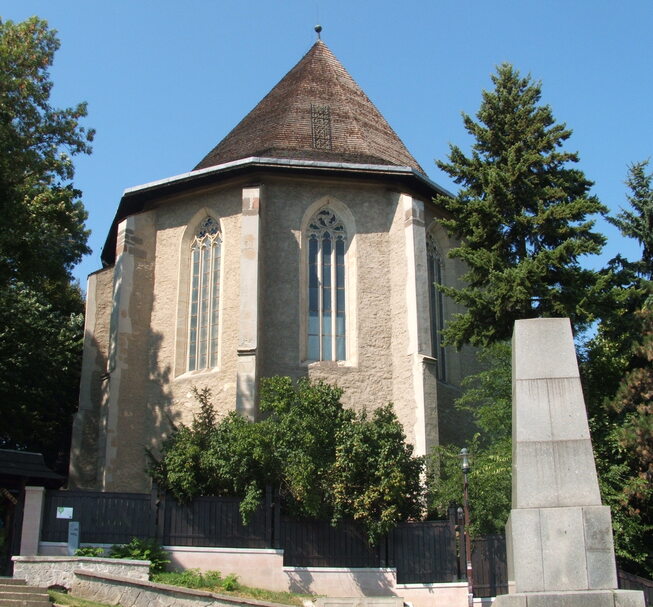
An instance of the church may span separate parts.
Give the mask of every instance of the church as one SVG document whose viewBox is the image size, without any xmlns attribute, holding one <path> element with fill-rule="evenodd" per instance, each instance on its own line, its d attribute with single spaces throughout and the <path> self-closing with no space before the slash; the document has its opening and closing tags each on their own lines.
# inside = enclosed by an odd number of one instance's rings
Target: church
<svg viewBox="0 0 653 607">
<path fill-rule="evenodd" d="M 416 454 L 427 454 L 434 445 L 457 440 L 465 429 L 454 407 L 462 378 L 475 368 L 473 351 L 444 348 L 440 335 L 446 319 L 460 310 L 437 290 L 437 284 L 455 284 L 465 269 L 446 255 L 454 245 L 438 221 L 445 213 L 431 202 L 434 195 L 445 191 L 429 179 L 391 127 L 325 44 L 319 39 L 309 51 L 226 137 L 189 172 L 127 189 L 121 198 L 102 253 L 102 268 L 89 276 L 80 400 L 73 431 L 69 487 L 95 490 L 149 492 L 146 450 L 156 451 L 174 423 L 189 423 L 198 408 L 191 389 L 209 387 L 219 415 L 235 409 L 252 420 L 257 420 L 257 388 L 261 378 L 280 375 L 324 381 L 342 387 L 344 406 L 369 410 L 391 401 Z"/>
</svg>

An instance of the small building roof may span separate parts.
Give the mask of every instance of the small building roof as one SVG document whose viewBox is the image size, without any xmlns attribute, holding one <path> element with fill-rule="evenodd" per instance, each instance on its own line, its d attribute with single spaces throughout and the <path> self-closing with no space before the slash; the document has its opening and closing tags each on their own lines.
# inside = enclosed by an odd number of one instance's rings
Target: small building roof
<svg viewBox="0 0 653 607">
<path fill-rule="evenodd" d="M 279 158 L 381 165 L 405 166 L 424 174 L 422 169 L 378 110 L 326 45 L 319 39 L 305 55 L 233 130 L 199 162 L 195 169 L 202 169 L 249 157 Z"/>
<path fill-rule="evenodd" d="M 48 468 L 41 453 L 0 449 L 0 481 L 7 483 L 18 482 L 21 478 L 27 483 L 33 483 L 40 486 L 59 487 L 65 479 L 60 475 Z"/>
</svg>

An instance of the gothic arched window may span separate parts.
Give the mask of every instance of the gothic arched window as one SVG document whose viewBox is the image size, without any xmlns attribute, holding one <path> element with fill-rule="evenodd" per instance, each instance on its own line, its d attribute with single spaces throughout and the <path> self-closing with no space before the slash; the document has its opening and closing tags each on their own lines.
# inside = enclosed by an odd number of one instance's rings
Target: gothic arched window
<svg viewBox="0 0 653 607">
<path fill-rule="evenodd" d="M 308 292 L 307 355 L 308 361 L 337 361 L 346 359 L 346 330 L 345 255 L 347 247 L 347 234 L 343 223 L 330 207 L 322 207 L 309 221 L 307 229 L 308 259 Z"/>
<path fill-rule="evenodd" d="M 211 217 L 206 217 L 200 224 L 190 246 L 190 261 L 191 267 L 188 345 L 188 371 L 218 366 L 218 349 L 221 237 L 218 222 Z"/>
<path fill-rule="evenodd" d="M 427 257 L 429 292 L 429 300 L 432 356 L 437 359 L 437 378 L 446 382 L 446 353 L 443 344 L 442 333 L 445 321 L 443 292 L 437 287 L 443 284 L 443 262 L 433 237 L 429 234 L 427 238 Z"/>
</svg>

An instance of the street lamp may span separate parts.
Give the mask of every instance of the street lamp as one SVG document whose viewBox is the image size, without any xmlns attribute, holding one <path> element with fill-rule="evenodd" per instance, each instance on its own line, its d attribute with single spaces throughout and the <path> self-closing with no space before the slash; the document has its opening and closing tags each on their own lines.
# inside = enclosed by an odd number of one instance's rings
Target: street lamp
<svg viewBox="0 0 653 607">
<path fill-rule="evenodd" d="M 468 474 L 471 468 L 469 461 L 469 454 L 467 448 L 462 448 L 459 455 L 461 459 L 461 468 L 463 472 L 464 482 L 464 498 L 463 502 L 464 514 L 464 530 L 465 540 L 466 562 L 466 572 L 468 591 L 468 606 L 473 607 L 473 585 L 471 543 L 469 532 L 470 519 L 469 515 L 468 492 Z"/>
</svg>

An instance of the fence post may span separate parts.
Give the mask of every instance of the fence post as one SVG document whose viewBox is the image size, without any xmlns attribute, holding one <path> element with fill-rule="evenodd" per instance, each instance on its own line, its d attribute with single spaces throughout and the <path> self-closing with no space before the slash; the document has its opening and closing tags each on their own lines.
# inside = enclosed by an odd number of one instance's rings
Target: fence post
<svg viewBox="0 0 653 607">
<path fill-rule="evenodd" d="M 44 487 L 26 486 L 24 490 L 25 499 L 24 503 L 21 538 L 20 555 L 25 555 L 30 556 L 38 554 L 39 543 L 42 523 L 45 492 Z"/>
<path fill-rule="evenodd" d="M 270 485 L 266 485 L 265 498 L 265 539 L 267 547 L 273 547 L 273 536 L 272 513 L 273 504 L 272 497 L 272 488 Z"/>
<path fill-rule="evenodd" d="M 272 548 L 279 549 L 284 548 L 281 544 L 281 527 L 280 504 L 280 496 L 278 487 L 275 487 L 273 491 L 273 541 Z"/>
<path fill-rule="evenodd" d="M 157 519 L 158 519 L 159 492 L 157 484 L 153 481 L 150 494 L 149 523 L 148 528 L 149 526 L 148 532 L 151 538 L 159 543 Z"/>
<path fill-rule="evenodd" d="M 379 547 L 379 553 L 380 561 L 379 565 L 382 569 L 388 567 L 388 561 L 389 543 L 392 541 L 391 538 L 393 530 L 389 530 L 383 538 L 381 543 Z"/>
<path fill-rule="evenodd" d="M 167 493 L 164 491 L 159 494 L 157 502 L 156 523 L 156 541 L 162 545 L 166 544 L 165 530 L 166 507 Z"/>
<path fill-rule="evenodd" d="M 464 522 L 460 521 L 458 525 L 458 544 L 459 548 L 458 552 L 459 556 L 458 563 L 458 571 L 459 579 L 467 580 L 467 565 L 466 567 L 467 560 L 465 536 L 466 529 L 465 528 Z"/>
</svg>

